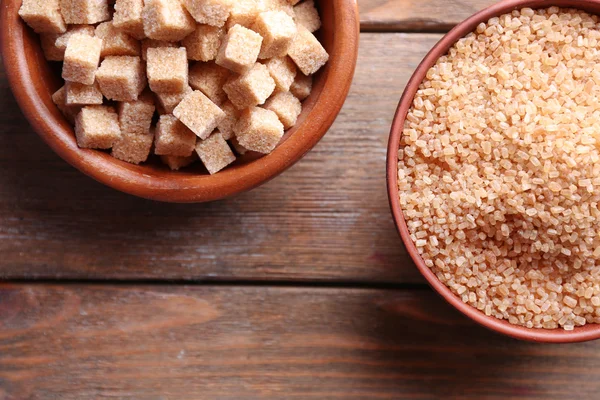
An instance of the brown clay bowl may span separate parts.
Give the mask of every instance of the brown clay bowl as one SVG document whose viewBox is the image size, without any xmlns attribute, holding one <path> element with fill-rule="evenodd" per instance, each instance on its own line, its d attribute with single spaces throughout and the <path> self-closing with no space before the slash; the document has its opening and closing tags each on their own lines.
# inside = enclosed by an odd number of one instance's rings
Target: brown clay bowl
<svg viewBox="0 0 600 400">
<path fill-rule="evenodd" d="M 81 149 L 76 144 L 73 127 L 67 122 L 52 101 L 51 96 L 61 85 L 60 72 L 44 59 L 37 35 L 23 23 L 17 14 L 22 0 L 3 0 L 0 12 L 0 47 L 7 77 L 15 97 L 25 116 L 38 134 L 58 155 L 79 170 L 98 181 L 117 190 L 145 198 L 170 202 L 203 202 L 221 199 L 250 190 L 270 180 L 291 166 L 311 150 L 326 133 L 338 114 L 347 96 L 353 76 L 358 52 L 359 20 L 356 0 L 317 0 L 323 24 L 318 36 L 330 55 L 330 62 L 315 77 L 312 94 L 304 103 L 304 109 L 295 127 L 288 131 L 274 152 L 264 157 L 250 154 L 239 159 L 236 163 L 212 177 L 200 166 L 177 172 L 172 172 L 156 160 L 139 166 L 120 161 L 101 151 Z"/>
<path fill-rule="evenodd" d="M 534 329 L 512 325 L 506 321 L 487 316 L 476 308 L 464 303 L 445 286 L 425 264 L 411 238 L 403 214 L 398 196 L 398 167 L 397 156 L 405 118 L 420 84 L 428 71 L 438 58 L 448 52 L 449 48 L 461 38 L 473 31 L 479 23 L 523 7 L 538 8 L 546 8 L 552 6 L 557 6 L 567 8 L 576 8 L 594 14 L 600 15 L 600 0 L 506 0 L 498 3 L 477 13 L 459 24 L 438 42 L 419 65 L 407 85 L 399 104 L 392 126 L 389 141 L 387 159 L 387 176 L 388 194 L 392 213 L 397 228 L 406 248 L 421 274 L 425 277 L 431 287 L 449 303 L 465 315 L 481 325 L 494 331 L 518 339 L 538 342 L 559 343 L 581 342 L 600 338 L 600 325 L 592 324 L 576 328 L 572 331 L 566 331 L 560 328 L 552 330 Z"/>
</svg>

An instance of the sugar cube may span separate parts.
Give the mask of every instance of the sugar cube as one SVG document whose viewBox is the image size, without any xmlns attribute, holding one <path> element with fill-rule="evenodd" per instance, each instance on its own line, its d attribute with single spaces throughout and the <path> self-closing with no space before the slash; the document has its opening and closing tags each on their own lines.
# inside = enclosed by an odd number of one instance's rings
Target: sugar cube
<svg viewBox="0 0 600 400">
<path fill-rule="evenodd" d="M 273 111 L 278 117 L 284 126 L 284 129 L 288 129 L 295 125 L 298 117 L 302 110 L 302 104 L 294 95 L 288 92 L 278 92 L 268 99 L 263 108 Z"/>
<path fill-rule="evenodd" d="M 122 132 L 141 134 L 148 133 L 151 125 L 155 109 L 154 103 L 152 97 L 149 92 L 145 92 L 135 101 L 126 101 L 118 103 L 118 111 L 120 127 Z"/>
<path fill-rule="evenodd" d="M 95 105 L 93 106 L 87 106 L 82 109 L 76 117 L 75 128 L 76 137 L 79 147 L 84 148 L 106 149 L 111 148 L 121 135 L 118 119 L 118 115 L 112 107 Z"/>
<path fill-rule="evenodd" d="M 189 85 L 195 90 L 200 90 L 213 102 L 218 105 L 222 104 L 227 98 L 227 96 L 223 89 L 223 86 L 227 81 L 231 74 L 228 70 L 212 62 L 206 63 L 197 63 L 189 69 Z"/>
<path fill-rule="evenodd" d="M 195 30 L 196 24 L 194 20 L 183 7 L 180 0 L 145 0 L 145 4 L 142 16 L 145 34 L 149 39 L 172 41 L 180 41 Z"/>
<path fill-rule="evenodd" d="M 98 67 L 102 45 L 102 40 L 98 38 L 93 37 L 83 34 L 74 34 L 69 38 L 65 53 L 62 74 L 63 79 L 88 85 L 92 85 L 94 83 L 96 71 Z"/>
<path fill-rule="evenodd" d="M 274 112 L 260 107 L 254 107 L 246 110 L 242 113 L 239 120 L 234 129 L 235 134 L 240 145 L 249 150 L 267 154 L 272 152 L 280 141 L 284 133 L 284 127 Z"/>
<path fill-rule="evenodd" d="M 291 86 L 292 85 L 297 74 L 297 69 L 294 62 L 289 57 L 285 56 L 286 57 L 276 57 L 264 62 L 271 76 L 274 80 L 276 85 L 276 89 L 280 91 L 289 91 Z"/>
<path fill-rule="evenodd" d="M 110 13 L 107 0 L 60 0 L 60 10 L 64 19 L 67 24 L 95 24 L 99 22 L 105 21 L 110 19 Z"/>
<path fill-rule="evenodd" d="M 179 48 L 158 47 L 147 49 L 147 75 L 150 87 L 153 92 L 160 93 L 175 93 L 182 92 L 188 84 L 188 65 L 186 51 L 183 47 Z"/>
<path fill-rule="evenodd" d="M 158 101 L 158 111 L 160 115 L 167 114 L 172 114 L 175 108 L 181 101 L 185 96 L 193 91 L 189 84 L 182 92 L 176 93 L 154 93 Z"/>
<path fill-rule="evenodd" d="M 172 115 L 161 115 L 155 131 L 155 153 L 158 155 L 168 155 L 184 157 L 191 155 L 194 150 L 197 138 L 195 134 L 176 118 Z"/>
<path fill-rule="evenodd" d="M 195 20 L 200 24 L 205 24 L 217 27 L 223 27 L 229 16 L 232 5 L 232 2 L 237 0 L 182 0 L 184 5 Z"/>
<path fill-rule="evenodd" d="M 252 27 L 254 31 L 261 35 L 263 39 L 261 49 L 259 55 L 260 59 L 285 56 L 286 55 L 294 37 L 296 36 L 297 30 L 296 25 L 292 17 L 282 11 L 268 11 L 258 15 L 255 22 Z"/>
<path fill-rule="evenodd" d="M 253 25 L 258 14 L 266 10 L 265 4 L 264 0 L 234 0 L 230 13 L 230 17 L 227 23 L 228 30 L 229 29 L 238 24 L 249 28 Z"/>
<path fill-rule="evenodd" d="M 267 11 L 283 11 L 288 15 L 293 18 L 294 14 L 293 5 L 287 0 L 262 0 L 265 4 L 264 8 L 266 12 Z"/>
<path fill-rule="evenodd" d="M 115 11 L 113 17 L 113 26 L 128 34 L 139 41 L 145 38 L 145 36 L 142 15 L 144 4 L 144 0 L 117 0 L 114 7 Z"/>
<path fill-rule="evenodd" d="M 295 19 L 297 23 L 303 26 L 311 32 L 314 32 L 321 28 L 321 20 L 318 12 L 316 8 L 313 0 L 305 0 L 305 1 L 295 6 L 294 9 Z"/>
<path fill-rule="evenodd" d="M 62 61 L 64 58 L 64 51 L 61 51 L 56 45 L 56 39 L 61 35 L 54 33 L 41 33 L 40 36 L 40 41 L 43 52 L 46 60 L 51 61 Z"/>
<path fill-rule="evenodd" d="M 199 137 L 203 139 L 207 138 L 221 121 L 225 117 L 225 113 L 207 97 L 200 91 L 194 91 L 184 97 L 184 98 L 174 110 L 173 114 Z"/>
<path fill-rule="evenodd" d="M 189 35 L 182 41 L 182 45 L 187 49 L 187 57 L 192 60 L 208 62 L 215 59 L 224 38 L 225 32 L 224 28 L 215 27 L 208 25 L 198 25 L 195 31 Z"/>
<path fill-rule="evenodd" d="M 146 161 L 149 157 L 154 139 L 154 134 L 150 131 L 143 133 L 136 133 L 125 131 L 123 131 L 121 137 L 115 141 L 112 147 L 111 155 L 116 158 L 133 164 L 139 164 Z"/>
<path fill-rule="evenodd" d="M 290 87 L 290 92 L 301 101 L 306 99 L 310 94 L 312 90 L 312 76 L 307 76 L 301 73 L 298 73 L 294 81 Z"/>
<path fill-rule="evenodd" d="M 234 76 L 230 78 L 223 88 L 232 103 L 239 109 L 243 109 L 258 105 L 263 104 L 273 92 L 276 86 L 274 81 L 265 65 L 256 63 L 249 71 L 242 75 L 238 76 Z"/>
<path fill-rule="evenodd" d="M 180 46 L 176 43 L 172 42 L 155 40 L 151 39 L 144 39 L 141 43 L 141 49 L 142 59 L 147 62 L 147 50 L 150 48 L 159 48 L 163 47 L 172 48 L 177 48 Z"/>
<path fill-rule="evenodd" d="M 256 62 L 261 49 L 262 37 L 257 33 L 240 25 L 236 25 L 229 30 L 225 37 L 216 58 L 216 63 L 239 74 L 247 72 Z"/>
<path fill-rule="evenodd" d="M 61 112 L 70 123 L 74 123 L 77 115 L 81 109 L 81 106 L 71 106 L 66 104 L 66 90 L 64 85 L 52 95 L 52 99 L 54 103 Z"/>
<path fill-rule="evenodd" d="M 37 33 L 62 33 L 66 31 L 66 26 L 60 11 L 59 4 L 59 0 L 23 0 L 20 8 L 18 12 L 19 16 Z"/>
<path fill-rule="evenodd" d="M 318 71 L 323 65 L 325 65 L 329 58 L 328 54 L 321 44 L 313 34 L 303 26 L 299 25 L 298 28 L 298 32 L 289 49 L 288 53 L 301 71 L 306 75 L 311 75 Z"/>
<path fill-rule="evenodd" d="M 101 57 L 112 56 L 140 56 L 140 42 L 114 26 L 112 21 L 108 22 L 103 22 L 96 27 L 95 36 L 103 40 L 101 53 Z"/>
<path fill-rule="evenodd" d="M 196 151 L 199 157 L 211 175 L 218 172 L 235 161 L 236 158 L 228 144 L 219 132 L 215 132 L 206 139 L 204 140 L 198 140 L 196 147 Z"/>
<path fill-rule="evenodd" d="M 225 113 L 225 116 L 217 126 L 225 140 L 230 140 L 234 135 L 233 131 L 241 112 L 229 101 L 227 101 L 220 106 L 221 110 Z"/>
<path fill-rule="evenodd" d="M 193 152 L 191 156 L 186 157 L 170 156 L 160 156 L 161 161 L 168 166 L 172 170 L 176 171 L 180 169 L 188 166 L 195 162 L 198 158 L 197 153 Z"/>
<path fill-rule="evenodd" d="M 101 105 L 103 102 L 103 96 L 96 81 L 93 85 L 84 85 L 79 83 L 66 81 L 65 85 L 66 95 L 66 105 Z"/>
<path fill-rule="evenodd" d="M 96 74 L 96 78 L 100 86 L 100 89 L 105 97 L 111 100 L 120 101 L 135 101 L 146 86 L 147 83 L 143 65 L 139 57 L 125 56 L 110 56 L 105 58 Z"/>
<path fill-rule="evenodd" d="M 61 60 L 64 59 L 64 54 L 70 37 L 76 34 L 81 34 L 93 37 L 95 36 L 95 30 L 94 26 L 90 25 L 72 25 L 68 27 L 66 32 L 61 34 L 56 38 L 55 45 L 58 51 L 62 52 Z"/>
</svg>

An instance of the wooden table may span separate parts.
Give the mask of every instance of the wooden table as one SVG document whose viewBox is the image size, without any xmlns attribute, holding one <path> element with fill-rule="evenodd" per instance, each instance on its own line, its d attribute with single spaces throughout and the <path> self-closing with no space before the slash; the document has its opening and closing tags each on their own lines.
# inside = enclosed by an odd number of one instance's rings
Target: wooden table
<svg viewBox="0 0 600 400">
<path fill-rule="evenodd" d="M 32 131 L 13 99 L 2 69 L 0 75 L 0 276 L 6 281 L 0 288 L 0 400 L 44 399 L 351 399 L 569 399 L 598 399 L 600 387 L 600 342 L 559 346 L 518 342 L 481 329 L 451 309 L 428 288 L 408 258 L 392 223 L 385 190 L 385 153 L 389 126 L 403 87 L 419 61 L 448 28 L 494 0 L 359 0 L 364 30 L 355 80 L 346 104 L 331 131 L 304 160 L 272 182 L 252 192 L 220 203 L 192 205 L 159 204 L 115 192 L 85 177 L 53 154 Z"/>
</svg>

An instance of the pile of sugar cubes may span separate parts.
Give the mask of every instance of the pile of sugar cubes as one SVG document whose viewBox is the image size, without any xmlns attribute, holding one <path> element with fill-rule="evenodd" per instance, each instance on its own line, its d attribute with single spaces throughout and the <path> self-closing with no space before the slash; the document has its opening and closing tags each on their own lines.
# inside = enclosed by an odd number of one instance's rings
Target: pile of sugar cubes
<svg viewBox="0 0 600 400">
<path fill-rule="evenodd" d="M 321 21 L 313 0 L 24 0 L 18 13 L 28 25 L 41 35 L 41 44 L 46 58 L 51 61 L 62 61 L 62 77 L 66 84 L 52 96 L 56 105 L 74 125 L 78 145 L 82 148 L 110 149 L 113 157 L 135 164 L 145 162 L 153 151 L 174 171 L 187 166 L 199 158 L 210 173 L 215 174 L 236 160 L 236 153 L 242 155 L 249 151 L 267 154 L 273 151 L 286 130 L 294 126 L 302 110 L 302 101 L 308 97 L 312 88 L 312 75 L 325 65 L 330 57 L 313 33 L 321 27 Z"/>
</svg>

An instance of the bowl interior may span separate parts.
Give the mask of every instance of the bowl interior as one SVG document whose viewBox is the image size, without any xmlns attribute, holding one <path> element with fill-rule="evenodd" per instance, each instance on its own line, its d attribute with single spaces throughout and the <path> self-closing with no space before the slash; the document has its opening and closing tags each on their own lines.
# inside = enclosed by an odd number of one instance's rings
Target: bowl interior
<svg viewBox="0 0 600 400">
<path fill-rule="evenodd" d="M 394 220 L 406 248 L 417 267 L 433 288 L 447 301 L 461 312 L 481 325 L 493 330 L 515 338 L 532 341 L 561 343 L 586 341 L 600 338 L 600 324 L 589 324 L 571 331 L 566 331 L 560 328 L 552 330 L 534 329 L 513 325 L 506 321 L 487 316 L 475 308 L 463 302 L 446 287 L 425 264 L 412 240 L 400 205 L 398 193 L 398 162 L 397 155 L 405 119 L 420 84 L 428 71 L 435 63 L 440 56 L 445 55 L 454 43 L 475 29 L 477 25 L 490 19 L 523 7 L 538 8 L 544 8 L 555 6 L 566 8 L 576 8 L 594 14 L 600 14 L 600 0 L 560 0 L 556 1 L 538 0 L 507 0 L 498 3 L 472 16 L 458 25 L 438 42 L 418 67 L 408 83 L 399 104 L 391 130 L 387 158 L 387 177 L 389 199 Z"/>
<path fill-rule="evenodd" d="M 16 98 L 25 115 L 38 133 L 62 158 L 93 178 L 116 189 L 143 197 L 166 201 L 187 202 L 210 201 L 230 196 L 253 188 L 269 180 L 289 167 L 311 149 L 326 132 L 339 112 L 348 92 L 356 63 L 358 44 L 358 14 L 356 4 L 353 0 L 316 1 L 323 24 L 317 35 L 324 47 L 330 54 L 330 62 L 314 76 L 313 91 L 303 103 L 303 110 L 296 125 L 286 133 L 274 152 L 266 157 L 256 153 L 249 153 L 241 157 L 232 165 L 214 176 L 210 175 L 200 163 L 180 171 L 171 171 L 154 156 L 148 162 L 138 166 L 115 159 L 107 152 L 95 150 L 79 149 L 76 143 L 73 128 L 53 103 L 51 96 L 62 84 L 59 64 L 46 61 L 41 50 L 38 36 L 22 22 L 17 13 L 22 0 L 5 0 L 2 9 L 2 53 L 8 78 Z"/>
</svg>

